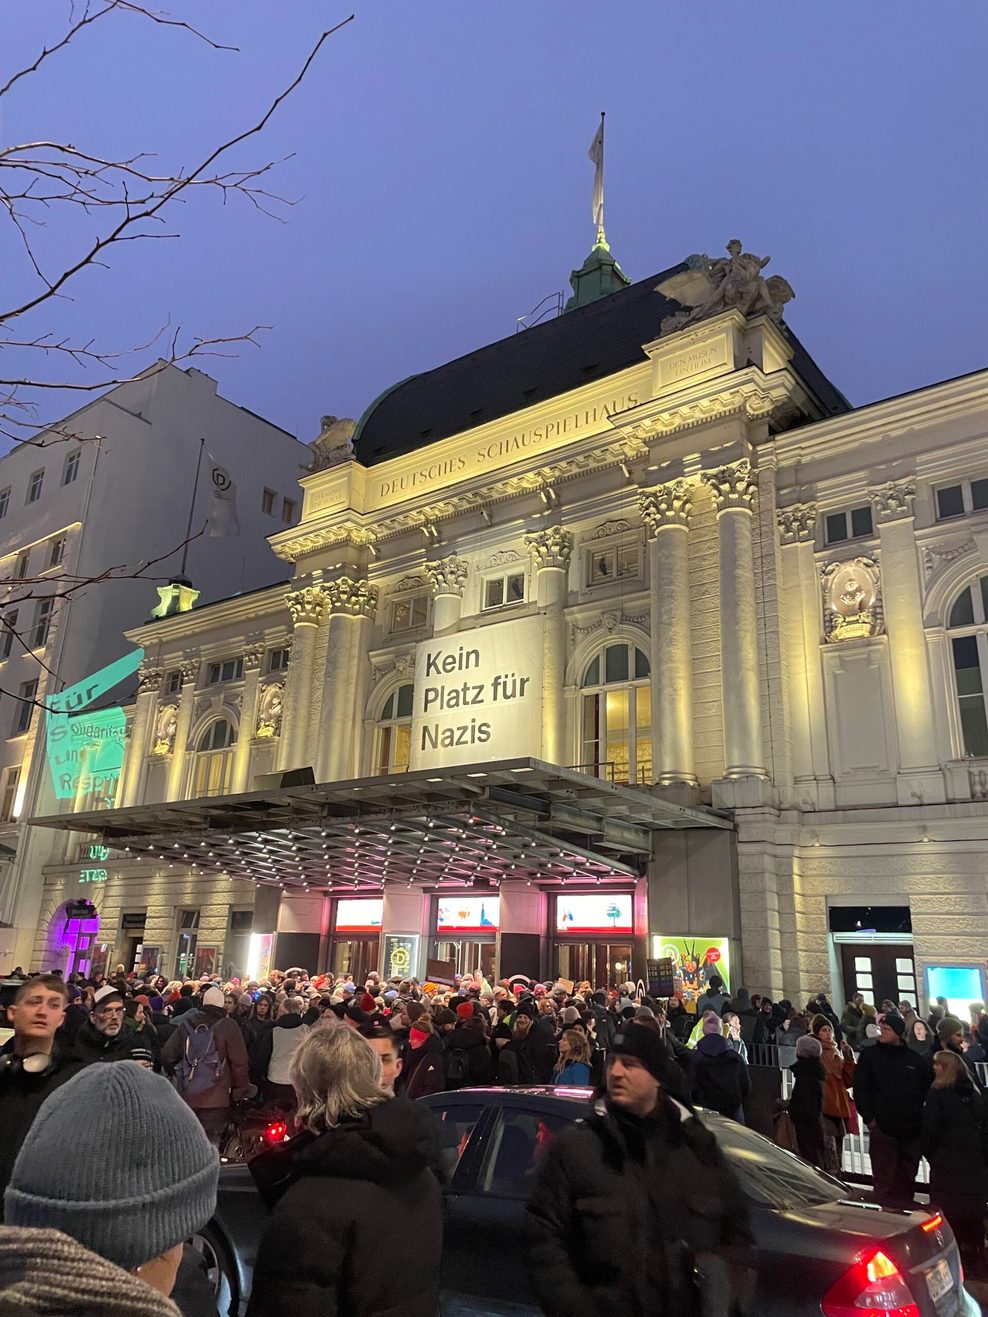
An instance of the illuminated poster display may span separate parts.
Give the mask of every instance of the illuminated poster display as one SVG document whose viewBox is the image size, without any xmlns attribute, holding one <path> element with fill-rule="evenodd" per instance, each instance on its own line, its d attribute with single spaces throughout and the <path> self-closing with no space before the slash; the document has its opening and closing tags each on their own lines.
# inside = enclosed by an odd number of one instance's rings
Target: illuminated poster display
<svg viewBox="0 0 988 1317">
<path fill-rule="evenodd" d="M 387 934 L 384 939 L 384 975 L 386 979 L 397 978 L 404 979 L 417 974 L 420 943 L 420 936 L 416 934 Z"/>
<path fill-rule="evenodd" d="M 126 718 L 122 708 L 114 707 L 86 713 L 87 707 L 115 686 L 136 672 L 144 655 L 143 649 L 138 648 L 63 691 L 46 697 L 47 758 L 56 799 L 76 799 L 79 794 L 96 797 L 88 803 L 91 808 L 113 808 L 125 751 Z"/>
<path fill-rule="evenodd" d="M 352 934 L 376 934 L 380 932 L 383 920 L 383 898 L 350 898 L 338 900 L 336 906 L 336 919 L 335 930 L 337 934 L 347 933 Z"/>
<path fill-rule="evenodd" d="M 618 934 L 629 936 L 633 934 L 633 899 L 631 894 L 606 894 L 598 894 L 565 896 L 560 894 L 556 899 L 556 932 L 561 933 L 576 933 L 590 935 L 607 935 Z"/>
<path fill-rule="evenodd" d="M 674 961 L 674 977 L 682 986 L 681 994 L 684 1001 L 695 1001 L 706 989 L 711 975 L 716 974 L 722 979 L 727 991 L 731 990 L 729 940 L 724 938 L 680 937 L 661 935 L 653 935 L 651 942 L 653 957 L 657 959 L 669 957 Z"/>
<path fill-rule="evenodd" d="M 493 935 L 498 932 L 500 897 L 457 897 L 439 900 L 438 905 L 436 929 L 437 933 L 481 934 L 486 933 Z"/>
</svg>

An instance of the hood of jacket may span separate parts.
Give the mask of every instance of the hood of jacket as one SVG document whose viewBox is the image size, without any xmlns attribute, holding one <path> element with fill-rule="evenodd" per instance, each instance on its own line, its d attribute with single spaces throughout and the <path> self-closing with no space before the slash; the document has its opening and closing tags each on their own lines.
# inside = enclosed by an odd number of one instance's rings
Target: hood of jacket
<svg viewBox="0 0 988 1317">
<path fill-rule="evenodd" d="M 290 1013 L 279 1018 L 274 1023 L 274 1028 L 295 1029 L 302 1025 L 302 1016 L 297 1013 Z"/>
<path fill-rule="evenodd" d="M 0 1311 L 13 1317 L 58 1317 L 61 1313 L 69 1317 L 181 1317 L 179 1310 L 172 1301 L 151 1288 L 144 1281 L 88 1250 L 67 1235 L 52 1229 L 1 1227 L 0 1232 Z"/>
<path fill-rule="evenodd" d="M 705 1035 L 697 1041 L 695 1051 L 709 1061 L 722 1061 L 726 1058 L 729 1064 L 732 1058 L 739 1055 L 730 1045 L 727 1039 L 717 1034 Z"/>
<path fill-rule="evenodd" d="M 748 988 L 742 986 L 738 988 L 734 997 L 733 1002 L 735 1011 L 752 1011 L 753 1009 Z"/>
</svg>

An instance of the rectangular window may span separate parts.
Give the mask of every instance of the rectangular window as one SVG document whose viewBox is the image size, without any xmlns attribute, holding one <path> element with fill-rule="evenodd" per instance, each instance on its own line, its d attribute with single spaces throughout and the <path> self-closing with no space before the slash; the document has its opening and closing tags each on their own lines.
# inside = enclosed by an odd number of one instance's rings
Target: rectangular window
<svg viewBox="0 0 988 1317">
<path fill-rule="evenodd" d="M 988 509 L 988 478 L 981 478 L 970 481 L 964 481 L 936 489 L 937 520 L 949 519 Z"/>
<path fill-rule="evenodd" d="M 73 483 L 76 479 L 78 475 L 80 464 L 81 451 L 77 449 L 67 456 L 63 470 L 62 485 L 64 486 Z"/>
<path fill-rule="evenodd" d="M 54 599 L 41 599 L 37 605 L 34 625 L 31 637 L 31 650 L 43 649 L 47 645 L 54 603 Z"/>
<path fill-rule="evenodd" d="M 0 822 L 7 823 L 13 820 L 18 786 L 22 769 L 18 766 L 7 768 L 4 780 L 2 796 L 0 798 Z"/>
<path fill-rule="evenodd" d="M 282 519 L 285 524 L 293 524 L 295 520 L 297 507 L 296 500 L 284 498 L 282 504 Z"/>
<path fill-rule="evenodd" d="M 22 580 L 26 578 L 28 574 L 30 558 L 30 551 L 26 550 L 19 553 L 16 558 L 14 575 L 16 579 Z"/>
<path fill-rule="evenodd" d="M 0 491 L 0 520 L 6 516 L 9 509 L 10 497 L 11 491 L 9 486 Z"/>
<path fill-rule="evenodd" d="M 428 613 L 428 596 L 420 595 L 412 598 L 394 601 L 391 606 L 391 624 L 390 629 L 392 633 L 407 631 L 421 627 L 426 624 Z"/>
<path fill-rule="evenodd" d="M 40 470 L 32 473 L 29 480 L 26 504 L 30 505 L 36 502 L 40 499 L 42 492 L 44 477 L 44 471 Z"/>
<path fill-rule="evenodd" d="M 2 626 L 0 630 L 0 660 L 5 660 L 10 657 L 11 652 L 16 636 L 18 610 L 11 610 L 3 617 Z"/>
<path fill-rule="evenodd" d="M 264 487 L 262 494 L 262 513 L 268 515 L 274 515 L 277 495 L 275 491 Z"/>
<path fill-rule="evenodd" d="M 243 675 L 243 657 L 230 659 L 220 662 L 209 664 L 207 684 L 213 684 L 241 679 Z"/>
<path fill-rule="evenodd" d="M 286 647 L 272 650 L 269 655 L 268 668 L 268 672 L 278 672 L 287 670 L 289 664 L 290 650 Z"/>
<path fill-rule="evenodd" d="M 851 539 L 869 536 L 873 533 L 872 505 L 867 504 L 845 511 L 827 514 L 825 518 L 825 536 L 827 544 L 833 544 Z"/>
<path fill-rule="evenodd" d="M 181 671 L 174 671 L 169 673 L 166 679 L 166 694 L 177 694 L 181 693 L 182 685 L 182 675 Z"/>
<path fill-rule="evenodd" d="M 49 569 L 59 566 L 63 561 L 66 544 L 67 536 L 63 534 L 54 538 L 50 543 L 48 566 Z"/>
<path fill-rule="evenodd" d="M 641 550 L 637 542 L 593 550 L 588 554 L 587 571 L 587 586 L 591 587 L 609 583 L 616 579 L 632 579 L 641 577 Z"/>
<path fill-rule="evenodd" d="M 948 487 L 941 488 L 936 491 L 937 509 L 937 516 L 940 520 L 963 515 L 965 511 L 962 486 L 958 484 Z"/>
<path fill-rule="evenodd" d="M 482 606 L 484 610 L 511 606 L 524 601 L 525 593 L 525 572 L 517 572 L 487 579 L 484 583 L 484 590 Z"/>
<path fill-rule="evenodd" d="M 981 668 L 978 651 L 978 636 L 953 636 L 952 647 L 959 707 L 965 752 L 970 755 L 979 757 L 988 756 L 988 730 Z"/>
<path fill-rule="evenodd" d="M 34 701 L 37 695 L 38 685 L 39 680 L 35 679 L 21 684 L 19 690 L 19 697 L 14 719 L 12 735 L 16 736 L 24 734 L 29 730 L 32 722 L 34 710 Z"/>
</svg>

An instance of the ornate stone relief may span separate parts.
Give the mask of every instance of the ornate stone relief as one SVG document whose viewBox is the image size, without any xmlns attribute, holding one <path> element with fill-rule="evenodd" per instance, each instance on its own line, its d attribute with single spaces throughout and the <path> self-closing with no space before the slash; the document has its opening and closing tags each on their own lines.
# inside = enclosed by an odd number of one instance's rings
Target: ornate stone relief
<svg viewBox="0 0 988 1317">
<path fill-rule="evenodd" d="M 700 474 L 700 480 L 711 488 L 717 513 L 730 509 L 742 508 L 751 511 L 757 486 L 751 472 L 751 465 L 749 459 L 743 459 L 735 463 Z"/>
<path fill-rule="evenodd" d="M 285 696 L 285 685 L 281 682 L 275 681 L 267 684 L 263 687 L 259 698 L 255 734 L 259 738 L 268 738 L 280 736 Z"/>
<path fill-rule="evenodd" d="M 888 482 L 879 488 L 870 491 L 870 496 L 877 520 L 881 522 L 886 522 L 912 515 L 916 486 L 912 479 L 898 482 Z"/>
<path fill-rule="evenodd" d="M 781 320 L 783 307 L 796 296 L 789 284 L 781 275 L 763 277 L 762 271 L 772 258 L 760 258 L 751 253 L 745 253 L 741 242 L 734 237 L 725 246 L 729 256 L 712 259 L 705 254 L 690 256 L 686 262 L 688 269 L 662 282 L 655 290 L 689 308 L 663 319 L 660 331 L 662 335 L 679 330 L 686 325 L 725 311 L 737 309 L 745 316 L 764 314 L 774 321 Z"/>
<path fill-rule="evenodd" d="M 623 624 L 632 625 L 647 628 L 649 623 L 649 614 L 625 615 L 607 611 L 601 613 L 594 621 L 585 625 L 573 624 L 570 629 L 570 636 L 571 644 L 575 644 L 582 637 L 590 635 L 602 629 L 609 635 L 613 635 Z"/>
<path fill-rule="evenodd" d="M 662 528 L 668 526 L 689 526 L 689 519 L 692 508 L 692 487 L 689 481 L 682 479 L 672 481 L 641 492 L 639 496 L 639 511 L 651 534 L 655 535 Z"/>
<path fill-rule="evenodd" d="M 378 589 L 362 579 L 358 581 L 345 576 L 326 584 L 325 589 L 329 602 L 330 611 L 351 616 L 373 617 L 378 599 Z"/>
<path fill-rule="evenodd" d="M 249 672 L 259 670 L 264 656 L 265 648 L 263 644 L 259 643 L 254 643 L 245 646 L 243 657 L 244 669 Z"/>
<path fill-rule="evenodd" d="M 304 587 L 286 594 L 285 599 L 291 615 L 294 626 L 305 625 L 318 626 L 326 615 L 329 603 L 327 592 L 322 586 L 315 585 Z"/>
<path fill-rule="evenodd" d="M 784 545 L 813 540 L 817 519 L 817 503 L 798 504 L 776 510 L 781 542 Z"/>
<path fill-rule="evenodd" d="M 927 545 L 923 553 L 924 572 L 928 579 L 940 571 L 943 567 L 977 548 L 976 542 L 972 537 L 965 541 L 943 542 Z"/>
<path fill-rule="evenodd" d="M 468 562 L 454 555 L 444 559 L 425 562 L 425 570 L 433 595 L 448 595 L 461 597 L 468 573 Z"/>
<path fill-rule="evenodd" d="M 198 676 L 201 666 L 201 661 L 198 654 L 187 654 L 183 659 L 179 666 L 183 686 L 187 685 L 195 681 Z"/>
<path fill-rule="evenodd" d="M 488 559 L 485 564 L 485 568 L 495 568 L 505 566 L 509 566 L 521 560 L 523 556 L 518 552 L 511 549 L 505 549 L 494 553 Z"/>
<path fill-rule="evenodd" d="M 573 544 L 573 534 L 559 526 L 552 526 L 541 530 L 527 534 L 524 541 L 533 559 L 536 568 L 566 568 L 570 561 Z"/>
<path fill-rule="evenodd" d="M 426 588 L 427 580 L 422 576 L 413 574 L 405 576 L 387 590 L 387 594 L 398 594 Z"/>
<path fill-rule="evenodd" d="M 153 693 L 159 690 L 164 677 L 164 672 L 162 668 L 143 664 L 138 669 L 139 691 Z"/>
<path fill-rule="evenodd" d="M 413 676 L 415 666 L 414 653 L 409 652 L 394 655 L 378 663 L 372 664 L 372 673 L 371 677 L 372 685 L 376 686 L 382 679 L 392 676 L 399 678 L 409 677 Z"/>
<path fill-rule="evenodd" d="M 849 561 L 831 562 L 821 568 L 825 639 L 831 643 L 880 635 L 885 631 L 879 568 L 875 559 L 868 557 L 857 557 Z"/>
<path fill-rule="evenodd" d="M 172 702 L 160 708 L 155 719 L 154 734 L 151 753 L 156 756 L 164 756 L 173 753 L 177 729 L 178 711 L 178 706 Z"/>
<path fill-rule="evenodd" d="M 606 521 L 595 528 L 592 534 L 588 537 L 588 541 L 595 541 L 630 532 L 636 529 L 629 520 L 622 518 Z"/>
</svg>

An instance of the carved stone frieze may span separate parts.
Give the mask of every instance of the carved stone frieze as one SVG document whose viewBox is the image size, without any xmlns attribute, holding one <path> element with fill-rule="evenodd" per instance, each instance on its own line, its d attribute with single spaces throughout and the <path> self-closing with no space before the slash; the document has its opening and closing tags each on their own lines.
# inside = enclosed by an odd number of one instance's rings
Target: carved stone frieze
<svg viewBox="0 0 988 1317">
<path fill-rule="evenodd" d="M 182 686 L 187 685 L 195 681 L 199 673 L 201 665 L 201 661 L 198 654 L 188 654 L 183 657 L 178 669 L 181 675 Z"/>
<path fill-rule="evenodd" d="M 830 643 L 881 635 L 885 630 L 879 566 L 874 558 L 861 556 L 854 559 L 827 563 L 820 569 L 823 606 L 825 639 Z"/>
<path fill-rule="evenodd" d="M 259 697 L 255 733 L 257 738 L 272 738 L 280 735 L 284 708 L 285 690 L 284 682 L 276 681 L 268 683 L 263 687 Z"/>
<path fill-rule="evenodd" d="M 510 549 L 505 549 L 496 552 L 489 557 L 485 564 L 485 568 L 494 568 L 508 566 L 518 562 L 522 559 L 522 555 L 517 551 Z"/>
<path fill-rule="evenodd" d="M 976 548 L 976 542 L 972 537 L 964 541 L 944 542 L 927 545 L 923 552 L 924 573 L 928 579 L 934 575 L 945 566 L 972 551 Z"/>
<path fill-rule="evenodd" d="M 378 587 L 369 584 L 365 579 L 357 580 L 344 576 L 335 581 L 326 583 L 324 588 L 328 598 L 330 612 L 351 616 L 373 617 L 378 599 Z"/>
<path fill-rule="evenodd" d="M 598 526 L 588 538 L 590 542 L 630 532 L 635 529 L 631 522 L 623 517 L 606 521 Z"/>
<path fill-rule="evenodd" d="M 580 638 L 604 629 L 608 635 L 613 635 L 622 625 L 629 625 L 647 628 L 649 624 L 649 614 L 626 615 L 610 611 L 604 611 L 595 620 L 584 625 L 573 624 L 570 629 L 570 638 L 571 644 L 576 644 Z"/>
<path fill-rule="evenodd" d="M 468 573 L 468 563 L 462 558 L 453 555 L 444 559 L 425 562 L 425 570 L 433 595 L 449 595 L 461 597 Z"/>
<path fill-rule="evenodd" d="M 141 693 L 145 692 L 154 693 L 160 689 L 164 676 L 163 668 L 143 664 L 138 668 L 139 689 Z"/>
<path fill-rule="evenodd" d="M 911 479 L 897 482 L 890 481 L 878 488 L 870 491 L 870 496 L 877 520 L 881 522 L 888 522 L 912 515 L 916 486 L 915 481 Z"/>
<path fill-rule="evenodd" d="M 781 543 L 785 545 L 813 540 L 817 519 L 817 505 L 813 502 L 798 504 L 776 510 L 780 533 Z"/>
<path fill-rule="evenodd" d="M 427 583 L 426 579 L 419 575 L 415 574 L 411 574 L 402 578 L 394 585 L 389 588 L 387 594 L 398 594 L 423 589 Z"/>
<path fill-rule="evenodd" d="M 757 486 L 751 471 L 750 460 L 746 459 L 701 474 L 700 478 L 702 482 L 710 487 L 718 514 L 728 509 L 752 509 Z"/>
<path fill-rule="evenodd" d="M 159 708 L 155 721 L 151 752 L 155 756 L 164 756 L 172 753 L 174 749 L 178 717 L 178 708 L 176 704 L 170 703 Z"/>
<path fill-rule="evenodd" d="M 246 672 L 257 671 L 260 669 L 266 647 L 261 643 L 253 643 L 245 646 L 243 657 L 244 668 Z"/>
<path fill-rule="evenodd" d="M 376 686 L 382 679 L 393 676 L 400 678 L 413 676 L 415 666 L 414 653 L 408 652 L 391 656 L 385 660 L 372 664 L 372 671 L 371 678 L 372 686 Z"/>
<path fill-rule="evenodd" d="M 552 526 L 525 535 L 525 543 L 537 569 L 554 568 L 565 568 L 569 565 L 573 546 L 573 534 L 560 526 Z"/>
<path fill-rule="evenodd" d="M 692 504 L 692 484 L 684 479 L 678 479 L 643 491 L 639 495 L 639 510 L 643 520 L 654 537 L 662 527 L 673 526 L 688 527 Z"/>
<path fill-rule="evenodd" d="M 315 585 L 304 587 L 286 594 L 285 599 L 291 615 L 294 626 L 318 626 L 325 618 L 329 605 L 329 596 L 322 586 Z"/>
</svg>

